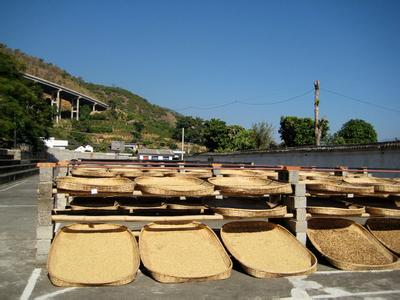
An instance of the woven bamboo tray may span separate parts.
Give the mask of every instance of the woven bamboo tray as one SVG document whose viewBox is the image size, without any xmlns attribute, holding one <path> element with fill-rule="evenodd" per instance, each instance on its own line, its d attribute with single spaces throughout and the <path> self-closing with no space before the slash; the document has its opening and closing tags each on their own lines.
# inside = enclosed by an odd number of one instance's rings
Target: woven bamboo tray
<svg viewBox="0 0 400 300">
<path fill-rule="evenodd" d="M 213 176 L 213 174 L 211 170 L 201 169 L 185 169 L 185 172 L 179 172 L 169 173 L 165 176 L 190 176 L 198 178 L 209 178 Z"/>
<path fill-rule="evenodd" d="M 363 176 L 365 177 L 353 178 L 344 178 L 344 181 L 353 184 L 367 185 L 371 185 L 374 186 L 374 191 L 377 193 L 400 193 L 400 182 L 397 182 L 397 181 L 384 178 L 369 177 Z"/>
<path fill-rule="evenodd" d="M 111 198 L 107 198 L 87 197 L 76 197 L 70 202 L 69 206 L 70 206 L 72 210 L 114 210 L 118 209 L 118 203 Z"/>
<path fill-rule="evenodd" d="M 307 180 L 302 182 L 306 184 L 307 190 L 311 192 L 317 192 L 332 193 L 355 194 L 359 194 L 374 193 L 374 186 L 368 186 L 356 185 L 347 183 L 342 180 L 318 179 L 316 180 Z"/>
<path fill-rule="evenodd" d="M 359 216 L 366 212 L 365 207 L 363 206 L 342 201 L 338 201 L 327 199 L 323 199 L 319 198 L 317 199 L 310 197 L 307 200 L 307 212 L 313 214 L 327 215 L 342 216 Z"/>
<path fill-rule="evenodd" d="M 274 171 L 264 170 L 258 170 L 254 169 L 256 170 L 249 170 L 250 172 L 254 174 L 254 176 L 276 180 L 278 179 L 278 173 Z"/>
<path fill-rule="evenodd" d="M 144 266 L 155 280 L 165 283 L 173 283 L 203 281 L 226 279 L 230 277 L 232 266 L 232 262 L 221 243 L 213 231 L 205 225 L 195 222 L 169 222 L 167 223 L 152 223 L 143 227 L 139 239 L 139 244 L 141 259 Z"/>
<path fill-rule="evenodd" d="M 328 172 L 309 171 L 301 171 L 300 170 L 299 175 L 300 180 L 307 180 L 305 179 L 315 180 L 327 178 L 331 178 L 333 176 Z"/>
<path fill-rule="evenodd" d="M 381 243 L 398 256 L 400 256 L 400 219 L 392 218 L 371 218 L 366 221 L 366 226 L 368 229 Z"/>
<path fill-rule="evenodd" d="M 317 267 L 317 258 L 299 242 L 291 233 L 281 226 L 271 223 L 263 221 L 246 221 L 244 222 L 233 222 L 223 225 L 221 229 L 221 237 L 224 244 L 228 250 L 242 266 L 245 272 L 255 277 L 266 278 L 296 275 L 305 275 L 315 272 Z"/>
<path fill-rule="evenodd" d="M 252 170 L 248 170 L 242 169 L 244 170 L 236 169 L 220 169 L 220 174 L 224 176 L 225 177 L 237 177 L 235 176 L 244 177 L 252 177 L 256 175 Z"/>
<path fill-rule="evenodd" d="M 350 220 L 335 218 L 330 219 L 322 218 L 313 218 L 308 221 L 308 226 L 307 235 L 312 244 L 331 264 L 340 269 L 347 270 L 363 270 L 386 269 L 396 269 L 400 267 L 399 259 L 375 239 L 365 228 Z"/>
<path fill-rule="evenodd" d="M 150 195 L 165 196 L 208 196 L 213 194 L 214 190 L 214 186 L 207 182 L 197 178 L 193 177 L 188 177 L 184 176 L 180 177 L 162 177 L 164 178 L 142 176 L 135 179 L 136 184 L 138 189 L 145 193 Z"/>
<path fill-rule="evenodd" d="M 112 168 L 110 169 L 110 173 L 114 174 L 114 176 L 120 176 L 130 178 L 135 178 L 143 175 L 143 173 L 140 169 L 132 167 L 128 168 Z"/>
<path fill-rule="evenodd" d="M 71 171 L 72 176 L 83 177 L 93 177 L 108 178 L 113 177 L 116 175 L 107 168 L 94 168 L 84 167 L 80 167 L 78 168 L 73 168 Z"/>
<path fill-rule="evenodd" d="M 163 209 L 167 208 L 167 207 L 166 203 L 158 199 L 140 199 L 128 197 L 119 197 L 114 200 L 118 203 L 120 209 L 134 210 L 139 209 Z"/>
<path fill-rule="evenodd" d="M 148 169 L 144 168 L 142 169 L 143 173 L 143 176 L 160 177 L 168 176 L 172 176 L 172 174 L 174 174 L 178 173 L 178 170 L 166 168 L 154 168 Z"/>
<path fill-rule="evenodd" d="M 170 210 L 171 209 L 191 210 L 192 209 L 197 210 L 201 210 L 207 209 L 206 205 L 204 205 L 203 201 L 199 200 L 177 200 L 175 201 L 171 200 L 173 201 L 168 201 L 167 206 Z"/>
<path fill-rule="evenodd" d="M 140 260 L 138 248 L 136 240 L 129 230 L 124 226 L 109 224 L 74 224 L 62 228 L 57 234 L 51 246 L 48 258 L 47 267 L 50 279 L 53 284 L 57 286 L 65 286 L 118 285 L 126 284 L 134 280 L 140 264 Z"/>
<path fill-rule="evenodd" d="M 360 205 L 364 205 L 366 209 L 366 212 L 372 215 L 373 216 L 383 216 L 400 217 L 400 207 L 398 207 L 395 201 L 390 198 L 386 199 L 372 198 L 356 198 L 348 200 L 352 202 Z"/>
<path fill-rule="evenodd" d="M 76 177 L 66 176 L 64 177 L 60 177 L 56 179 L 57 187 L 58 189 L 68 191 L 86 192 L 94 194 L 99 193 L 129 193 L 133 192 L 135 183 L 127 178 L 90 178 Z"/>
<path fill-rule="evenodd" d="M 207 180 L 218 188 L 225 195 L 240 195 L 257 196 L 261 196 L 267 194 L 288 194 L 292 193 L 292 189 L 290 184 L 261 178 L 257 177 L 214 177 Z"/>
<path fill-rule="evenodd" d="M 287 212 L 287 207 L 277 204 L 273 204 L 268 202 L 264 199 L 257 199 L 229 198 L 226 199 L 215 199 L 207 201 L 207 207 L 211 209 L 215 213 L 221 214 L 226 217 L 273 217 L 284 216 Z"/>
</svg>

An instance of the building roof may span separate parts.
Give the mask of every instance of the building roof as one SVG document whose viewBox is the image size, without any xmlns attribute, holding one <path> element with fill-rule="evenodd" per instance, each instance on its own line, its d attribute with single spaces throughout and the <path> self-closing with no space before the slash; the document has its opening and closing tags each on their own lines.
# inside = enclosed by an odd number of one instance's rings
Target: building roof
<svg viewBox="0 0 400 300">
<path fill-rule="evenodd" d="M 138 151 L 138 155 L 174 155 L 174 154 L 173 150 L 167 149 L 148 149 L 144 148 L 146 149 L 141 149 Z"/>
</svg>

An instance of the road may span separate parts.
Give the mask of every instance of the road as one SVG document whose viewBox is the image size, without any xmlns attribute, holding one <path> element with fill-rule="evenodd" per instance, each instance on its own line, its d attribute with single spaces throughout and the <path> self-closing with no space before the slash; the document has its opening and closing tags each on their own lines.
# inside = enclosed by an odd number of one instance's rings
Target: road
<svg viewBox="0 0 400 300">
<path fill-rule="evenodd" d="M 323 264 L 318 264 L 318 271 L 312 275 L 273 279 L 257 279 L 249 276 L 242 272 L 239 267 L 235 266 L 231 277 L 227 280 L 198 283 L 172 284 L 160 284 L 140 271 L 135 281 L 125 286 L 107 287 L 61 288 L 53 286 L 48 279 L 45 267 L 36 265 L 34 260 L 35 252 L 36 193 L 38 177 L 34 176 L 20 181 L 0 186 L 0 299 L 36 299 L 40 300 L 51 299 L 148 299 L 221 299 L 225 298 L 244 299 L 328 299 L 332 298 L 351 299 L 398 299 L 400 295 L 400 271 L 350 272 L 340 271 Z"/>
</svg>

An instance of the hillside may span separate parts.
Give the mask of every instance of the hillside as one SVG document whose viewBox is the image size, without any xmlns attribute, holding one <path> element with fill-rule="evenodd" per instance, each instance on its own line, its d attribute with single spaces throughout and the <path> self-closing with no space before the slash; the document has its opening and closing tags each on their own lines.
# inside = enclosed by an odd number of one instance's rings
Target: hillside
<svg viewBox="0 0 400 300">
<path fill-rule="evenodd" d="M 98 150 L 105 150 L 112 140 L 123 140 L 127 142 L 138 142 L 149 147 L 174 147 L 176 142 L 172 138 L 172 133 L 179 115 L 174 111 L 152 104 L 146 99 L 127 90 L 117 87 L 112 87 L 86 82 L 82 78 L 73 76 L 64 70 L 39 58 L 28 55 L 18 50 L 14 50 L 0 44 L 0 50 L 12 55 L 20 62 L 25 72 L 57 83 L 93 97 L 110 105 L 111 109 L 101 113 L 84 115 L 81 122 L 64 120 L 52 129 L 51 134 L 58 138 L 69 138 L 74 146 L 83 143 L 93 143 Z"/>
</svg>

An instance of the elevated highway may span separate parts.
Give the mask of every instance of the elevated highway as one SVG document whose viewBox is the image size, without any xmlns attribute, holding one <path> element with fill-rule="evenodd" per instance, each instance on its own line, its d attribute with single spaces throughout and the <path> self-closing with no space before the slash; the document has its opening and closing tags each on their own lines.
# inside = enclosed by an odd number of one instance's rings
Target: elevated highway
<svg viewBox="0 0 400 300">
<path fill-rule="evenodd" d="M 80 106 L 83 105 L 88 105 L 92 107 L 92 111 L 97 111 L 106 110 L 110 105 L 79 92 L 51 81 L 26 73 L 23 73 L 23 77 L 27 79 L 35 82 L 41 86 L 51 105 L 56 107 L 56 115 L 55 120 L 57 124 L 64 114 L 62 114 L 61 105 L 62 101 L 67 101 L 70 105 L 70 118 L 73 119 L 79 120 Z"/>
</svg>

